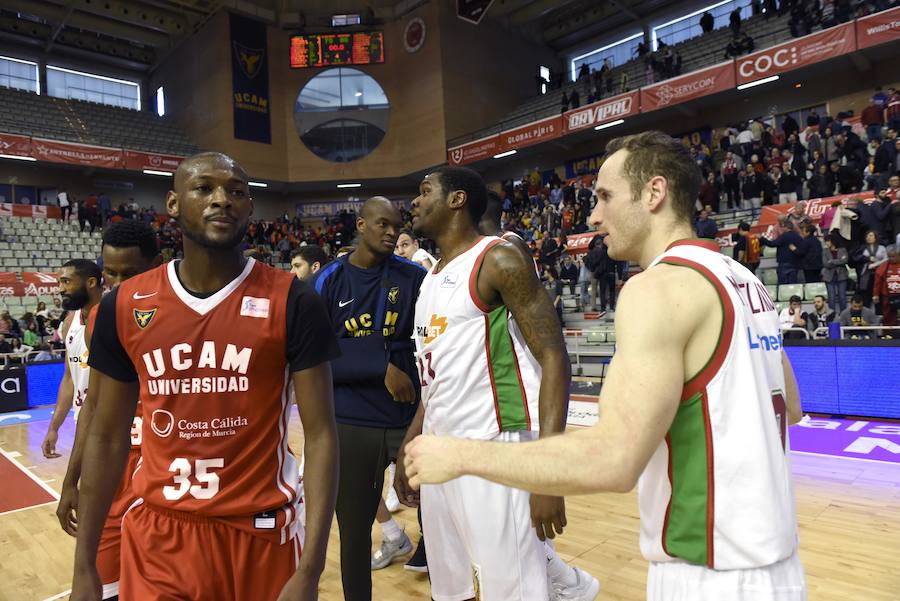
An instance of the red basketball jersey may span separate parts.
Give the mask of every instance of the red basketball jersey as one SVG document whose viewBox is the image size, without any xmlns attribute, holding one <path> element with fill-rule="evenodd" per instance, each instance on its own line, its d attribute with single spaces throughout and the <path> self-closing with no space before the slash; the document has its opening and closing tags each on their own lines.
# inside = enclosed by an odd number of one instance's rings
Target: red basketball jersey
<svg viewBox="0 0 900 601">
<path fill-rule="evenodd" d="M 217 293 L 202 299 L 188 293 L 178 280 L 174 261 L 129 279 L 119 286 L 115 307 L 117 335 L 137 372 L 144 415 L 142 461 L 134 476 L 133 488 L 146 502 L 167 509 L 214 517 L 248 516 L 294 503 L 297 499 L 298 469 L 286 436 L 291 403 L 288 392 L 290 370 L 286 350 L 286 302 L 294 275 L 264 266 L 250 259 L 240 275 Z M 256 516 L 256 528 L 276 528 L 274 518 Z"/>
</svg>

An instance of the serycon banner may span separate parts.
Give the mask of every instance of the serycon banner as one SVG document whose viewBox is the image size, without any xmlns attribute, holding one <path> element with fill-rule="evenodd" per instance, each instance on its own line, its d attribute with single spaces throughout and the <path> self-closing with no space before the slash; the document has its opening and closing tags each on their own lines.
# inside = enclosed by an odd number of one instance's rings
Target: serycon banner
<svg viewBox="0 0 900 601">
<path fill-rule="evenodd" d="M 16 367 L 3 370 L 0 374 L 0 413 L 28 410 L 28 403 L 26 371 L 25 367 Z"/>
<path fill-rule="evenodd" d="M 231 36 L 234 133 L 234 138 L 271 144 L 271 126 L 270 121 L 268 61 L 266 24 L 234 14 L 230 14 L 230 30 Z"/>
</svg>

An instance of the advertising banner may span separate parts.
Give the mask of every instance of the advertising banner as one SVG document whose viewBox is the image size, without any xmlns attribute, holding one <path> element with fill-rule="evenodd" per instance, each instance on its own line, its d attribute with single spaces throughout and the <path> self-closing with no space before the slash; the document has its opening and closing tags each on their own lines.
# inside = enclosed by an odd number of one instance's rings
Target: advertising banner
<svg viewBox="0 0 900 601">
<path fill-rule="evenodd" d="M 641 112 L 647 112 L 671 106 L 730 89 L 735 86 L 734 61 L 729 61 L 688 74 L 640 89 L 641 107 Z"/>
<path fill-rule="evenodd" d="M 230 18 L 230 27 L 232 58 L 232 94 L 235 138 L 268 144 L 271 142 L 270 106 L 266 24 L 231 13 Z"/>
<path fill-rule="evenodd" d="M 635 91 L 616 96 L 569 111 L 563 114 L 564 127 L 566 133 L 577 131 L 634 115 L 639 112 L 639 91 Z"/>
<path fill-rule="evenodd" d="M 500 147 L 500 135 L 493 135 L 478 140 L 454 147 L 448 149 L 448 163 L 451 165 L 463 165 L 481 160 L 492 156 L 501 152 Z"/>
<path fill-rule="evenodd" d="M 32 138 L 32 156 L 38 160 L 96 167 L 115 168 L 123 168 L 123 149 L 78 144 L 38 138 Z"/>
<path fill-rule="evenodd" d="M 153 169 L 174 172 L 184 157 L 127 150 L 124 153 L 125 169 L 140 171 L 146 169 Z"/>
<path fill-rule="evenodd" d="M 856 38 L 857 48 L 861 49 L 893 41 L 900 40 L 900 6 L 892 9 L 862 18 L 856 21 Z"/>
<path fill-rule="evenodd" d="M 0 154 L 19 156 L 32 156 L 31 137 L 4 133 L 0 133 Z"/>
<path fill-rule="evenodd" d="M 500 152 L 521 148 L 560 137 L 563 132 L 563 116 L 557 116 L 544 119 L 500 133 Z"/>
<path fill-rule="evenodd" d="M 800 68 L 856 51 L 855 23 L 846 23 L 841 25 L 786 42 L 739 58 L 735 61 L 738 85 Z"/>
</svg>

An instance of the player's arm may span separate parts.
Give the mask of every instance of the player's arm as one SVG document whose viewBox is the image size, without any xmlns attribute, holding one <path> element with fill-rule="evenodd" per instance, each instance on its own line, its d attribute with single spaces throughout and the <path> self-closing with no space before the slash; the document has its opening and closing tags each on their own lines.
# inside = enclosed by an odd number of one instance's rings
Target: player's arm
<svg viewBox="0 0 900 601">
<path fill-rule="evenodd" d="M 568 405 L 571 367 L 556 310 L 543 289 L 532 266 L 518 249 L 508 244 L 499 244 L 486 255 L 478 282 L 478 291 L 487 299 L 499 297 L 509 310 L 523 335 L 527 345 L 542 369 L 539 397 L 540 437 L 544 438 L 560 433 L 564 430 Z M 547 537 L 554 538 L 555 533 L 561 533 L 566 523 L 564 503 L 562 497 L 531 497 L 532 520 L 540 539 Z"/>
<path fill-rule="evenodd" d="M 117 291 L 113 291 L 101 301 L 89 355 L 92 374 L 96 374 L 98 386 L 94 411 L 85 441 L 79 495 L 78 523 L 72 600 L 99 599 L 99 579 L 95 565 L 96 555 L 100 537 L 112 501 L 124 470 L 130 448 L 130 434 L 139 394 L 137 374 L 119 339 L 115 315 Z"/>
<path fill-rule="evenodd" d="M 785 400 L 787 409 L 788 423 L 792 425 L 797 423 L 801 420 L 803 416 L 798 387 L 791 364 L 786 352 L 782 351 L 782 365 L 785 383 Z"/>
<path fill-rule="evenodd" d="M 420 403 L 408 428 L 404 438 L 399 448 L 396 461 L 397 465 L 404 466 L 405 448 L 408 443 L 423 433 L 424 415 L 424 403 Z M 396 492 L 401 503 L 410 507 L 414 507 L 418 506 L 419 500 L 418 492 L 409 485 L 409 480 L 404 469 L 401 469 L 396 472 L 393 485 Z"/>
<path fill-rule="evenodd" d="M 72 407 L 74 392 L 74 386 L 69 368 L 67 352 L 63 351 L 63 358 L 64 373 L 58 391 L 57 400 L 53 415 L 42 445 L 42 451 L 45 458 L 57 458 L 62 455 L 56 451 L 56 445 L 58 438 L 58 431 Z M 61 329 L 61 337 L 64 342 L 75 314 L 70 313 Z"/>
<path fill-rule="evenodd" d="M 287 589 L 299 585 L 301 591 L 316 591 L 320 576 L 324 568 L 328 540 L 336 503 L 338 476 L 338 449 L 333 400 L 333 387 L 330 364 L 326 361 L 316 366 L 293 373 L 292 377 L 295 391 L 298 391 L 297 404 L 303 427 L 305 465 L 304 469 L 306 517 L 306 531 L 303 551 L 298 570 L 281 597 L 288 600 Z"/>
<path fill-rule="evenodd" d="M 78 482 L 80 478 L 85 443 L 94 411 L 94 407 L 100 386 L 100 377 L 94 370 L 90 370 L 88 391 L 76 423 L 76 429 L 75 436 L 68 466 L 61 488 L 60 499 L 56 513 L 61 526 L 70 536 L 75 536 L 77 531 L 77 522 L 76 515 L 78 500 Z M 92 330 L 86 327 L 85 334 L 85 344 L 90 348 Z"/>
<path fill-rule="evenodd" d="M 693 333 L 703 321 L 721 312 L 713 288 L 700 294 L 701 280 L 684 276 L 679 279 L 659 277 L 659 268 L 633 278 L 622 291 L 616 317 L 617 348 L 601 393 L 601 416 L 596 426 L 533 442 L 514 445 L 447 438 L 421 437 L 411 443 L 407 450 L 406 466 L 413 485 L 444 481 L 468 473 L 506 485 L 545 494 L 584 494 L 604 491 L 623 492 L 631 490 L 671 425 L 678 407 L 685 377 L 684 351 Z M 676 311 L 680 319 L 670 318 Z"/>
</svg>

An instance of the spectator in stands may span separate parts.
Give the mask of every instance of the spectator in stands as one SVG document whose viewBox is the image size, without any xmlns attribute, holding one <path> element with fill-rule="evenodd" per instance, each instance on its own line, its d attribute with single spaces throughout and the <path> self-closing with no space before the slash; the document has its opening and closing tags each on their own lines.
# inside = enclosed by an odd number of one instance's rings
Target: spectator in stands
<svg viewBox="0 0 900 601">
<path fill-rule="evenodd" d="M 721 171 L 724 191 L 727 199 L 729 209 L 735 209 L 739 208 L 740 200 L 740 184 L 739 175 L 743 169 L 743 160 L 729 151 L 725 153 L 725 158 L 721 166 Z"/>
<path fill-rule="evenodd" d="M 741 28 L 741 7 L 737 7 L 730 13 L 729 18 L 729 27 L 732 32 L 733 37 L 737 38 L 739 36 Z"/>
<path fill-rule="evenodd" d="M 556 240 L 552 237 L 548 237 L 541 243 L 539 259 L 542 266 L 554 266 L 557 260 L 559 252 L 558 246 Z"/>
<path fill-rule="evenodd" d="M 755 170 L 752 164 L 747 164 L 741 176 L 741 192 L 743 200 L 743 208 L 750 208 L 759 209 L 762 201 L 762 192 L 761 177 Z"/>
<path fill-rule="evenodd" d="M 112 206 L 110 197 L 103 191 L 98 198 L 98 220 L 100 226 L 104 227 L 112 212 Z"/>
<path fill-rule="evenodd" d="M 887 248 L 888 260 L 878 267 L 875 274 L 875 282 L 873 290 L 873 301 L 876 306 L 880 305 L 883 318 L 883 326 L 897 326 L 898 311 L 900 311 L 900 246 L 892 245 Z M 893 337 L 897 337 L 897 332 L 889 333 Z"/>
<path fill-rule="evenodd" d="M 70 200 L 69 195 L 66 189 L 61 189 L 57 195 L 57 201 L 61 211 L 61 221 L 68 223 L 71 216 L 71 204 L 72 200 Z"/>
<path fill-rule="evenodd" d="M 809 222 L 809 218 L 806 214 L 807 205 L 806 201 L 798 201 L 785 216 L 785 219 L 791 223 L 796 229 L 803 224 Z M 799 229 L 797 229 L 798 233 Z"/>
<path fill-rule="evenodd" d="M 698 218 L 695 224 L 695 228 L 698 238 L 705 238 L 714 239 L 718 231 L 718 226 L 715 220 L 710 218 L 708 209 L 701 210 Z"/>
<path fill-rule="evenodd" d="M 866 233 L 865 244 L 862 249 L 862 256 L 857 287 L 858 291 L 857 293 L 862 295 L 864 303 L 867 307 L 871 305 L 874 287 L 874 279 L 875 273 L 879 266 L 887 261 L 886 247 L 878 243 L 878 238 L 875 231 L 870 230 Z"/>
<path fill-rule="evenodd" d="M 816 236 L 816 227 L 810 223 L 805 223 L 799 227 L 799 231 L 802 238 L 802 243 L 796 247 L 791 249 L 801 257 L 801 266 L 803 270 L 805 283 L 814 283 L 822 281 L 823 256 L 823 248 L 821 243 Z"/>
<path fill-rule="evenodd" d="M 45 302 L 39 300 L 35 313 L 35 317 L 38 318 L 42 317 L 49 320 L 49 314 Z"/>
<path fill-rule="evenodd" d="M 874 232 L 876 239 L 879 243 L 890 241 L 887 235 L 888 221 L 891 211 L 891 205 L 890 201 L 887 197 L 886 190 L 882 190 L 871 203 L 857 202 L 855 210 L 859 217 L 859 224 L 867 232 Z"/>
<path fill-rule="evenodd" d="M 575 109 L 580 107 L 580 98 L 577 89 L 573 89 L 569 97 L 569 105 L 571 109 Z"/>
<path fill-rule="evenodd" d="M 23 334 L 23 340 L 24 344 L 32 348 L 38 345 L 41 340 L 41 336 L 39 335 L 36 321 L 31 320 L 28 324 Z"/>
<path fill-rule="evenodd" d="M 9 353 L 13 350 L 10 344 L 7 340 L 5 334 L 0 334 L 0 354 L 4 354 Z"/>
<path fill-rule="evenodd" d="M 563 91 L 561 99 L 561 113 L 565 113 L 569 108 L 569 99 L 565 91 Z"/>
<path fill-rule="evenodd" d="M 0 320 L 6 321 L 6 330 L 9 336 L 14 337 L 21 338 L 21 330 L 17 320 L 13 318 L 7 310 L 0 315 Z"/>
<path fill-rule="evenodd" d="M 38 347 L 39 351 L 37 354 L 32 357 L 31 361 L 36 362 L 55 361 L 59 359 L 58 355 L 53 353 L 49 344 L 43 344 Z"/>
<path fill-rule="evenodd" d="M 51 320 L 58 320 L 62 318 L 63 309 L 61 305 L 61 298 L 57 296 L 53 298 L 53 307 L 48 309 L 47 313 Z"/>
<path fill-rule="evenodd" d="M 733 258 L 743 265 L 754 274 L 760 263 L 761 257 L 761 246 L 758 235 L 752 233 L 750 224 L 746 222 L 741 222 L 738 227 L 738 231 L 736 234 L 735 246 L 733 250 Z"/>
<path fill-rule="evenodd" d="M 824 295 L 816 295 L 814 301 L 814 307 L 812 311 L 804 314 L 808 330 L 811 335 L 815 335 L 816 330 L 820 328 L 827 328 L 830 323 L 834 322 L 836 315 L 835 311 L 830 309 Z"/>
<path fill-rule="evenodd" d="M 860 294 L 855 294 L 850 301 L 849 307 L 842 311 L 839 317 L 839 324 L 843 327 L 865 327 L 878 325 L 878 318 L 874 310 L 864 305 L 864 299 Z M 867 332 L 851 332 L 849 338 L 870 338 L 871 334 Z"/>
<path fill-rule="evenodd" d="M 714 27 L 714 17 L 709 11 L 705 11 L 701 17 L 699 23 L 704 34 L 712 32 Z"/>
<path fill-rule="evenodd" d="M 788 163 L 784 163 L 784 166 L 780 170 L 774 166 L 771 170 L 780 172 L 774 180 L 778 193 L 778 200 L 779 204 L 797 202 L 798 198 L 797 190 L 799 185 L 798 176 L 794 170 Z"/>
<path fill-rule="evenodd" d="M 719 212 L 720 195 L 718 183 L 714 172 L 710 172 L 700 188 L 698 194 L 698 199 L 701 205 L 705 207 L 707 206 L 711 207 L 712 212 Z"/>
<path fill-rule="evenodd" d="M 873 158 L 874 164 L 874 170 L 878 177 L 877 183 L 879 187 L 885 185 L 896 170 L 896 165 L 898 152 L 896 142 L 891 136 L 897 137 L 895 132 L 889 131 L 888 135 L 880 144 Z"/>
<path fill-rule="evenodd" d="M 809 199 L 822 198 L 832 195 L 834 191 L 834 178 L 829 173 L 828 167 L 823 160 L 816 168 L 808 182 Z"/>
<path fill-rule="evenodd" d="M 743 53 L 742 46 L 740 42 L 737 38 L 732 38 L 726 46 L 725 53 L 725 59 L 729 59 L 736 58 Z"/>
<path fill-rule="evenodd" d="M 759 240 L 762 245 L 776 248 L 777 284 L 794 284 L 798 282 L 798 274 L 800 267 L 799 257 L 789 248 L 792 246 L 797 247 L 802 244 L 802 239 L 790 222 L 785 221 L 784 225 L 778 228 L 782 231 L 773 241 L 761 236 Z"/>
<path fill-rule="evenodd" d="M 891 236 L 895 237 L 900 234 L 900 176 L 896 175 L 890 177 L 888 185 L 889 186 L 885 193 L 885 198 L 888 203 L 889 201 L 888 224 Z"/>
<path fill-rule="evenodd" d="M 900 131 L 900 95 L 895 88 L 892 87 L 888 89 L 888 98 L 885 105 L 884 120 L 888 127 L 896 131 Z"/>
<path fill-rule="evenodd" d="M 562 296 L 563 294 L 563 283 L 558 279 L 558 275 L 555 267 L 549 266 L 544 266 L 543 275 L 548 292 L 555 308 L 561 325 L 563 324 L 562 312 L 563 308 Z"/>
<path fill-rule="evenodd" d="M 292 252 L 290 264 L 291 266 L 291 271 L 299 279 L 304 281 L 308 280 L 322 268 L 328 261 L 326 254 L 320 246 L 316 245 L 305 245 Z"/>
<path fill-rule="evenodd" d="M 784 339 L 803 339 L 807 337 L 803 332 L 790 330 L 805 330 L 807 326 L 807 322 L 802 311 L 802 301 L 801 297 L 797 295 L 790 296 L 788 307 L 783 308 L 779 316 L 780 326 Z"/>
<path fill-rule="evenodd" d="M 562 264 L 560 271 L 560 282 L 564 285 L 568 285 L 570 289 L 570 294 L 575 296 L 579 278 L 579 271 L 578 267 L 574 262 L 570 254 L 564 254 Z"/>
<path fill-rule="evenodd" d="M 788 114 L 786 114 L 782 123 L 782 130 L 784 133 L 785 138 L 790 138 L 791 135 L 795 135 L 799 133 L 799 125 L 792 115 Z"/>
<path fill-rule="evenodd" d="M 587 62 L 581 63 L 578 73 L 578 80 L 580 81 L 588 79 L 590 76 L 590 68 Z"/>
<path fill-rule="evenodd" d="M 876 140 L 880 141 L 882 138 L 882 130 L 884 122 L 884 111 L 883 107 L 876 103 L 874 96 L 869 105 L 862 110 L 861 115 L 861 123 L 866 129 L 867 139 L 870 141 Z"/>
</svg>

